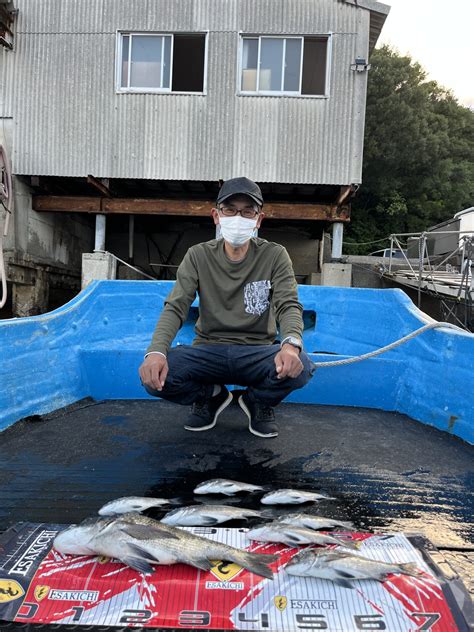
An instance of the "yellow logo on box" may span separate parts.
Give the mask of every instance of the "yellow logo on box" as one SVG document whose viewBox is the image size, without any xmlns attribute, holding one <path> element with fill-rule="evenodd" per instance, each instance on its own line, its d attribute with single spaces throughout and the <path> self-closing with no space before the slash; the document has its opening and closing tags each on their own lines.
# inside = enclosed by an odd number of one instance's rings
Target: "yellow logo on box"
<svg viewBox="0 0 474 632">
<path fill-rule="evenodd" d="M 281 611 L 285 610 L 287 606 L 287 598 L 284 596 L 279 595 L 274 597 L 274 603 L 277 608 Z"/>
<path fill-rule="evenodd" d="M 36 601 L 40 601 L 45 598 L 48 594 L 49 593 L 50 587 L 46 585 L 39 585 L 35 587 L 34 594 Z"/>
<path fill-rule="evenodd" d="M 242 567 L 234 563 L 225 562 L 221 561 L 211 561 L 216 565 L 211 568 L 211 573 L 221 581 L 229 581 L 238 575 L 242 571 Z"/>
<path fill-rule="evenodd" d="M 17 581 L 13 580 L 4 579 L 0 579 L 0 603 L 4 603 L 15 600 L 23 596 L 25 592 L 23 588 Z"/>
</svg>

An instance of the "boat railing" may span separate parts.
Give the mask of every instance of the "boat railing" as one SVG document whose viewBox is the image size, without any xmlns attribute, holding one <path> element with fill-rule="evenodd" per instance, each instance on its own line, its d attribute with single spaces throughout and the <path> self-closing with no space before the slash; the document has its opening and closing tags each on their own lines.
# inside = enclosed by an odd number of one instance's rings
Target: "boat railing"
<svg viewBox="0 0 474 632">
<path fill-rule="evenodd" d="M 472 309 L 474 301 L 474 232 L 470 231 L 427 231 L 416 233 L 399 233 L 390 235 L 391 242 L 387 276 L 400 278 L 405 276 L 410 286 L 417 290 L 418 298 L 418 307 L 421 307 L 421 296 L 423 291 L 427 291 L 435 295 L 443 302 L 448 296 L 452 306 L 445 305 L 450 315 L 454 317 L 462 327 L 466 328 L 467 322 L 462 322 L 456 315 L 456 305 L 462 302 L 468 304 L 471 309 L 465 311 L 466 318 L 470 319 L 469 313 Z M 418 245 L 418 266 L 408 254 L 405 242 L 411 241 L 411 247 Z M 436 241 L 440 243 L 444 236 L 446 244 L 451 241 L 451 245 L 445 252 L 437 252 L 437 248 L 432 244 Z M 407 265 L 407 269 L 400 269 L 400 252 Z M 394 267 L 394 261 L 398 264 L 396 271 Z M 398 256 L 395 260 L 393 255 L 396 252 Z M 453 237 L 456 245 L 452 247 Z"/>
</svg>

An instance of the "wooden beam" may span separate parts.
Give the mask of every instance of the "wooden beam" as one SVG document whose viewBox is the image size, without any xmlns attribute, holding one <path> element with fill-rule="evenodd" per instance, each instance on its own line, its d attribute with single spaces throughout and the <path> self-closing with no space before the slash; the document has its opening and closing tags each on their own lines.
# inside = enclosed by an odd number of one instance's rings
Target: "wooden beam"
<svg viewBox="0 0 474 632">
<path fill-rule="evenodd" d="M 266 217 L 270 219 L 318 220 L 331 221 L 349 221 L 350 217 L 350 209 L 347 207 L 339 207 L 334 204 L 319 204 L 297 203 L 289 203 L 280 202 L 274 203 L 264 204 L 263 211 Z"/>
<path fill-rule="evenodd" d="M 121 198 L 117 198 L 103 201 L 103 212 L 115 214 L 127 213 L 188 216 L 209 216 L 214 203 L 208 200 L 170 199 L 152 199 L 141 198 L 135 199 Z"/>
<path fill-rule="evenodd" d="M 103 195 L 107 197 L 112 197 L 112 193 L 108 187 L 108 182 L 105 182 L 89 174 L 87 177 L 87 183 L 91 185 L 99 191 Z"/>
<path fill-rule="evenodd" d="M 101 198 L 96 197 L 62 196 L 33 196 L 33 210 L 41 212 L 70 212 L 101 213 Z"/>
<path fill-rule="evenodd" d="M 112 214 L 147 214 L 204 217 L 209 216 L 215 202 L 211 200 L 168 199 L 124 198 L 100 198 L 78 197 L 42 196 L 34 196 L 33 201 L 34 210 L 42 212 L 78 212 Z M 350 220 L 350 206 L 339 207 L 335 204 L 319 204 L 276 202 L 271 202 L 264 205 L 265 216 L 270 219 L 307 220 L 340 221 L 345 222 Z"/>
<path fill-rule="evenodd" d="M 339 195 L 336 201 L 336 205 L 339 206 L 346 202 L 349 197 L 351 197 L 354 191 L 354 190 L 351 184 L 347 186 L 341 186 Z"/>
</svg>

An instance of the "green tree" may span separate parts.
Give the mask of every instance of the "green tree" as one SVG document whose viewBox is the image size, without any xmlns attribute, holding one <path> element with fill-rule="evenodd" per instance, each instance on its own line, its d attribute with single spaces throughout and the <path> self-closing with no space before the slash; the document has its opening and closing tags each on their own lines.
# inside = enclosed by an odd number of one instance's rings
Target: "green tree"
<svg viewBox="0 0 474 632">
<path fill-rule="evenodd" d="M 428 81 L 424 69 L 408 56 L 402 56 L 389 47 L 385 46 L 373 52 L 368 87 L 363 177 L 363 183 L 353 204 L 352 221 L 348 231 L 346 242 L 363 242 L 383 238 L 392 233 L 420 231 L 451 217 L 460 210 L 474 204 L 474 112 L 459 104 L 453 95 L 434 81 Z M 349 247 L 345 250 L 351 254 L 367 252 L 378 248 L 374 245 L 365 247 Z M 389 246 L 388 242 L 378 247 Z"/>
</svg>

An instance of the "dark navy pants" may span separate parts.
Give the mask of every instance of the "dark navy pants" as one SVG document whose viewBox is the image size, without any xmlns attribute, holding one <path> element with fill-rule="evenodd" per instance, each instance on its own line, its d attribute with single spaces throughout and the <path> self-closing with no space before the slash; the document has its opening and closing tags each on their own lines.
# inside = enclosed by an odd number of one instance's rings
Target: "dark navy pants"
<svg viewBox="0 0 474 632">
<path fill-rule="evenodd" d="M 316 368 L 305 352 L 301 352 L 300 357 L 304 367 L 302 373 L 296 378 L 287 377 L 278 380 L 274 359 L 280 348 L 280 344 L 268 345 L 246 345 L 200 344 L 195 346 L 183 345 L 172 348 L 168 354 L 169 372 L 162 391 L 157 391 L 149 387 L 145 387 L 149 394 L 180 404 L 189 405 L 202 397 L 209 398 L 212 394 L 214 385 L 237 385 L 248 387 L 249 399 L 271 406 L 276 406 L 292 391 L 303 387 L 311 378 Z"/>
</svg>

